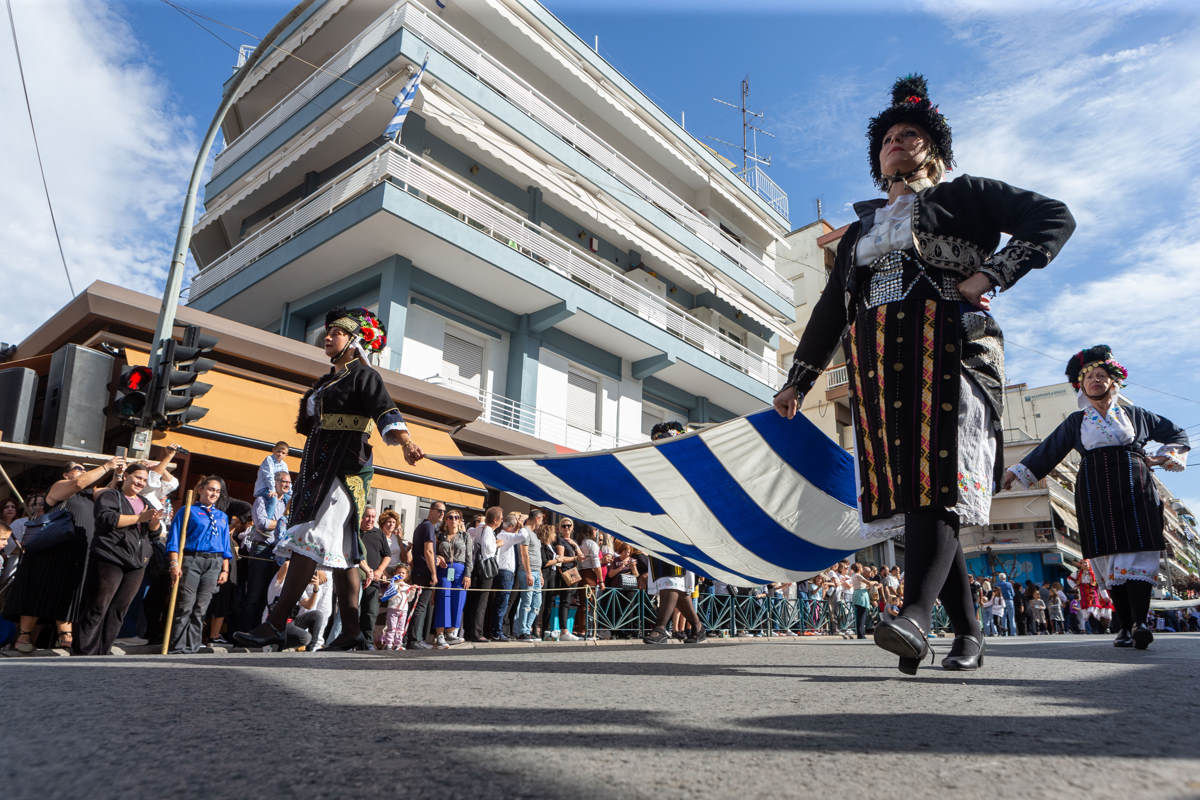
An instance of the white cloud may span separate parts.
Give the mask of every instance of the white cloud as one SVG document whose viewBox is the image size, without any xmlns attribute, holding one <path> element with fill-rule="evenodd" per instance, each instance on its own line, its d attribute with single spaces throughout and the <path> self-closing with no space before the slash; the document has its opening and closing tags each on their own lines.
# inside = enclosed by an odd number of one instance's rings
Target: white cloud
<svg viewBox="0 0 1200 800">
<path fill-rule="evenodd" d="M 90 0 L 37 3 L 16 1 L 13 8 L 27 83 L 47 178 L 72 279 L 77 292 L 98 278 L 149 293 L 160 291 L 169 263 L 183 195 L 198 142 L 191 132 L 192 121 L 173 107 L 166 84 L 141 57 L 142 50 L 125 21 L 104 3 Z M 18 342 L 70 299 L 47 210 L 9 31 L 0 36 L 0 150 L 5 154 L 4 191 L 0 196 L 0 268 L 7 291 L 0 313 L 0 339 Z"/>
</svg>

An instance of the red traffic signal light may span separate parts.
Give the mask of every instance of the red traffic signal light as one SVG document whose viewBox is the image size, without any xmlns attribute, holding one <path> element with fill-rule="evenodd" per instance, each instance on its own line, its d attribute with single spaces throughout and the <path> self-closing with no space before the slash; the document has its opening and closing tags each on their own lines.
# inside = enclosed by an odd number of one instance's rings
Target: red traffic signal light
<svg viewBox="0 0 1200 800">
<path fill-rule="evenodd" d="M 133 367 L 123 371 L 121 377 L 121 388 L 126 391 L 137 392 L 147 392 L 152 377 L 152 373 L 149 367 L 139 366 L 141 367 Z"/>
<path fill-rule="evenodd" d="M 153 374 L 148 366 L 126 366 L 121 367 L 116 381 L 110 387 L 112 398 L 107 412 L 118 420 L 126 422 L 140 422 L 148 400 L 148 395 Z"/>
</svg>

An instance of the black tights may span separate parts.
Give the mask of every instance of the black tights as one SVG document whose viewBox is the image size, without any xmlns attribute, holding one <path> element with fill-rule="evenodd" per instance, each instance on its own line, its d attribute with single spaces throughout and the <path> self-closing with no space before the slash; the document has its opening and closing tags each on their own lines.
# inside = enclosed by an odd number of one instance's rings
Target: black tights
<svg viewBox="0 0 1200 800">
<path fill-rule="evenodd" d="M 966 564 L 958 534 L 957 517 L 950 514 L 930 511 L 908 512 L 905 518 L 905 578 L 903 615 L 913 621 L 925 632 L 929 631 L 931 614 L 935 600 L 940 598 L 946 610 L 955 634 L 980 637 L 980 625 L 975 616 Z"/>
<path fill-rule="evenodd" d="M 304 556 L 292 554 L 284 584 L 267 620 L 275 629 L 282 629 L 312 578 L 317 566 L 316 562 Z M 360 575 L 357 566 L 346 569 L 332 569 L 333 588 L 342 624 L 342 636 L 355 637 L 361 632 L 359 616 L 359 601 Z"/>
<path fill-rule="evenodd" d="M 1144 581 L 1132 580 L 1118 585 L 1110 587 L 1109 591 L 1121 628 L 1127 631 L 1131 631 L 1138 625 L 1146 622 L 1150 606 L 1152 585 Z"/>
<path fill-rule="evenodd" d="M 701 622 L 691 602 L 690 595 L 680 591 L 670 590 L 661 590 L 659 594 L 659 606 L 656 621 L 656 628 L 660 630 L 665 631 L 674 611 L 678 607 L 685 619 L 698 633 L 701 629 Z"/>
</svg>

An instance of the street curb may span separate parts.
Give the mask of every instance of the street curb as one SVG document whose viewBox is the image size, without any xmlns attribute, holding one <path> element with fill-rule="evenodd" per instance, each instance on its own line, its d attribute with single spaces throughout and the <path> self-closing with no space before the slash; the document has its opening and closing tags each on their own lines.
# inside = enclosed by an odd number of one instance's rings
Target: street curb
<svg viewBox="0 0 1200 800">
<path fill-rule="evenodd" d="M 546 641 L 527 642 L 519 641 L 479 643 L 468 642 L 453 646 L 448 651 L 424 650 L 405 650 L 401 651 L 383 650 L 362 651 L 368 654 L 399 656 L 410 653 L 424 653 L 435 654 L 445 652 L 514 650 L 546 648 L 561 649 L 582 648 L 598 646 L 646 646 L 640 638 L 624 639 L 596 639 L 588 641 L 583 640 L 574 642 Z M 775 644 L 779 643 L 847 641 L 843 636 L 818 635 L 794 637 L 708 637 L 707 643 L 718 644 Z M 140 656 L 161 654 L 161 645 L 138 644 L 127 640 L 120 640 L 113 646 L 111 656 Z M 194 655 L 267 654 L 281 651 L 272 648 L 256 649 L 238 645 L 210 645 L 213 653 L 199 653 Z M 12 658 L 30 658 L 71 657 L 71 652 L 64 648 L 39 649 L 24 655 L 6 647 L 0 654 Z M 673 640 L 665 646 L 679 645 L 688 646 L 679 641 Z M 284 652 L 300 652 L 293 649 Z M 659 649 L 665 645 L 655 645 Z"/>
</svg>

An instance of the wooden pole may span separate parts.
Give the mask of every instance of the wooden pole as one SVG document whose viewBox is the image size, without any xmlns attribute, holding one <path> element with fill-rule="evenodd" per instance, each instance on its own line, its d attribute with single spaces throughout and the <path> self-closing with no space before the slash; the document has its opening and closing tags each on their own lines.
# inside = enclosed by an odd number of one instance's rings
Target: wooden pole
<svg viewBox="0 0 1200 800">
<path fill-rule="evenodd" d="M 7 473 L 4 469 L 2 465 L 0 465 L 0 474 L 2 474 L 4 479 L 18 502 L 24 507 L 25 501 Z"/>
<path fill-rule="evenodd" d="M 172 584 L 168 608 L 167 618 L 162 647 L 160 654 L 167 655 L 172 632 L 173 620 L 176 605 L 179 581 L 175 580 Z M 180 580 L 182 580 L 182 571 L 184 547 L 186 543 L 187 531 L 190 518 L 190 510 L 193 500 L 193 490 L 188 490 L 184 498 L 183 515 L 179 543 L 179 564 L 181 571 Z"/>
</svg>

